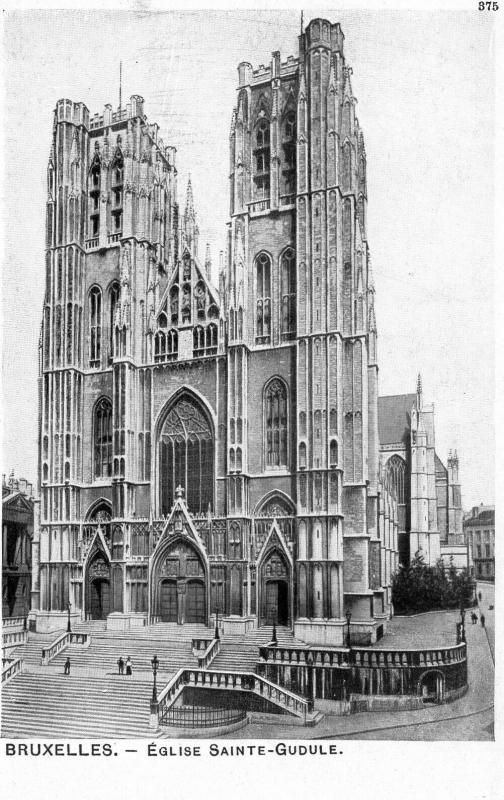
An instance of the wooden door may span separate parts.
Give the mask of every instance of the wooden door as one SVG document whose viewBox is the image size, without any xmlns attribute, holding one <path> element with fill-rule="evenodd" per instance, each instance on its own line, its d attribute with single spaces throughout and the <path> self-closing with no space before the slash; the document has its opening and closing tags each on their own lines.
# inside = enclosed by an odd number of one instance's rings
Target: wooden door
<svg viewBox="0 0 504 800">
<path fill-rule="evenodd" d="M 265 624 L 272 625 L 277 622 L 278 608 L 278 582 L 274 581 L 267 581 L 266 586 L 265 620 Z"/>
<path fill-rule="evenodd" d="M 205 589 L 204 584 L 200 581 L 190 581 L 187 583 L 186 606 L 186 623 L 196 623 L 205 624 L 206 620 L 205 597 Z"/>
<path fill-rule="evenodd" d="M 90 583 L 89 588 L 90 595 L 89 602 L 90 615 L 92 619 L 105 619 L 110 612 L 110 585 L 108 580 L 95 579 Z"/>
<path fill-rule="evenodd" d="M 178 610 L 177 587 L 176 581 L 170 580 L 163 580 L 160 586 L 160 617 L 163 622 L 178 622 Z"/>
</svg>

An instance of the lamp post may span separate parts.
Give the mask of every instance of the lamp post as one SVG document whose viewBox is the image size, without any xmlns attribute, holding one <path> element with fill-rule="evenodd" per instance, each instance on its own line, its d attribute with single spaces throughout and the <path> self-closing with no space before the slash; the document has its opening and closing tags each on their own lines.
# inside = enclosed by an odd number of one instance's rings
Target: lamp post
<svg viewBox="0 0 504 800">
<path fill-rule="evenodd" d="M 466 613 L 463 602 L 461 599 L 460 609 L 461 623 L 460 632 L 460 636 L 461 642 L 466 642 L 465 629 L 465 617 Z"/>
<path fill-rule="evenodd" d="M 157 690 L 156 679 L 157 673 L 159 666 L 159 658 L 155 654 L 151 661 L 152 668 L 153 674 L 153 686 L 152 701 L 155 702 L 157 701 Z"/>
<path fill-rule="evenodd" d="M 71 603 L 72 602 L 68 601 L 67 606 L 68 617 L 67 624 L 67 632 L 71 634 L 71 615 L 70 617 L 71 611 Z"/>
<path fill-rule="evenodd" d="M 216 639 L 220 639 L 219 629 L 218 626 L 218 622 L 219 608 L 217 605 L 216 609 L 215 624 L 215 629 L 214 638 Z"/>
<path fill-rule="evenodd" d="M 277 619 L 277 615 L 276 614 L 275 619 L 273 626 L 272 637 L 272 644 L 276 646 L 278 643 L 276 628 Z"/>
<path fill-rule="evenodd" d="M 346 646 L 350 649 L 351 645 L 350 634 L 350 626 L 352 614 L 351 613 L 350 608 L 347 608 L 346 612 L 347 628 L 346 642 Z"/>
</svg>

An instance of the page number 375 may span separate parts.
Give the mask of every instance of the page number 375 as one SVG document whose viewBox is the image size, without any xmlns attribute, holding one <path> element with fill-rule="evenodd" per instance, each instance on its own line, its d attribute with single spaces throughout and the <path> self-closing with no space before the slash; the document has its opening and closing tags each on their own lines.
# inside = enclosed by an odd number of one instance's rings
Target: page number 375
<svg viewBox="0 0 504 800">
<path fill-rule="evenodd" d="M 494 0 L 489 2 L 488 0 L 487 1 L 481 0 L 478 4 L 478 9 L 481 11 L 499 11 L 499 3 Z"/>
</svg>

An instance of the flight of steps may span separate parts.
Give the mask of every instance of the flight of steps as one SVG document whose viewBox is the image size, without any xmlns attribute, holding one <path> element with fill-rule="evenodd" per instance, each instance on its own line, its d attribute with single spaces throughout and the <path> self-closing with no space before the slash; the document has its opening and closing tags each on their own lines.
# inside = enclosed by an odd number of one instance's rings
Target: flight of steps
<svg viewBox="0 0 504 800">
<path fill-rule="evenodd" d="M 120 656 L 125 660 L 129 656 L 132 662 L 133 672 L 151 672 L 151 661 L 155 654 L 159 660 L 159 676 L 161 681 L 182 667 L 197 666 L 197 658 L 192 654 L 191 643 L 193 636 L 197 637 L 201 633 L 189 632 L 181 632 L 169 626 L 149 626 L 138 630 L 126 631 L 99 630 L 89 632 L 84 626 L 79 630 L 91 633 L 91 642 L 87 648 L 74 644 L 68 646 L 49 663 L 53 666 L 63 670 L 66 657 L 70 658 L 72 668 L 84 668 L 91 672 L 116 673 L 118 669 L 117 662 Z"/>
<path fill-rule="evenodd" d="M 259 647 L 264 646 L 272 641 L 273 629 L 270 625 L 250 631 L 243 635 L 226 635 L 222 637 L 220 652 L 211 663 L 209 669 L 219 669 L 231 671 L 248 671 L 255 672 L 256 664 L 259 660 Z M 280 626 L 276 629 L 278 645 L 295 645 L 306 646 L 304 642 L 296 640 L 289 629 Z"/>
<path fill-rule="evenodd" d="M 42 634 L 29 632 L 27 642 L 16 647 L 11 652 L 10 657 L 15 659 L 19 658 L 23 660 L 25 665 L 34 665 L 39 666 L 41 663 L 42 649 L 47 647 L 65 631 L 61 630 Z"/>
<path fill-rule="evenodd" d="M 126 738 L 153 737 L 148 727 L 149 717 L 149 703 L 152 691 L 152 681 L 141 681 L 122 676 L 106 677 L 89 677 L 38 673 L 21 673 L 3 687 L 2 696 L 2 737 L 13 738 Z"/>
</svg>

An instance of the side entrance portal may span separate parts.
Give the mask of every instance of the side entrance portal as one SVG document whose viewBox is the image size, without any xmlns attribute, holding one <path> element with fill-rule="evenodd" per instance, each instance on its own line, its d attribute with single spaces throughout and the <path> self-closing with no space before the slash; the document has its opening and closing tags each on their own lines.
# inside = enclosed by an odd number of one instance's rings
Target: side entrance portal
<svg viewBox="0 0 504 800">
<path fill-rule="evenodd" d="M 156 563 L 153 569 L 152 579 L 152 617 L 163 622 L 207 624 L 207 587 L 204 566 L 198 553 L 191 543 L 179 539 L 166 549 L 163 555 Z"/>
<path fill-rule="evenodd" d="M 260 571 L 260 625 L 282 625 L 286 626 L 290 624 L 291 578 L 291 571 L 284 555 L 279 549 L 274 548 L 263 562 Z"/>
<path fill-rule="evenodd" d="M 86 598 L 86 618 L 93 619 L 99 620 L 106 619 L 111 610 L 110 583 L 110 566 L 102 553 L 98 552 L 92 559 L 89 564 L 87 573 Z"/>
</svg>

